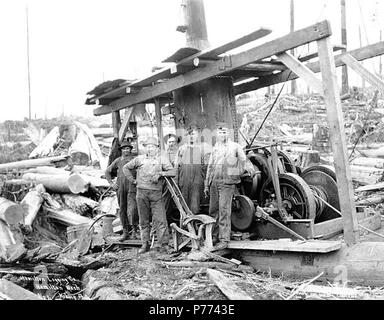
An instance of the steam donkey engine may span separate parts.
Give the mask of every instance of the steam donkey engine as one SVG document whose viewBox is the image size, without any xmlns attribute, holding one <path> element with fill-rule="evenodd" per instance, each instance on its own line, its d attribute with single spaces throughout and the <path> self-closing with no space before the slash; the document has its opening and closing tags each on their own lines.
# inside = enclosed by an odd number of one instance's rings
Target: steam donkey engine
<svg viewBox="0 0 384 320">
<path fill-rule="evenodd" d="M 294 238 L 304 239 L 309 237 L 306 232 L 300 232 L 311 225 L 340 217 L 340 207 L 335 173 L 332 167 L 321 165 L 317 165 L 309 167 L 303 170 L 294 163 L 288 154 L 278 149 L 276 144 L 268 146 L 257 146 L 247 149 L 247 156 L 256 171 L 255 177 L 242 179 L 240 194 L 234 197 L 232 208 L 232 224 L 233 230 L 252 233 L 261 238 L 279 238 L 288 235 Z"/>
</svg>

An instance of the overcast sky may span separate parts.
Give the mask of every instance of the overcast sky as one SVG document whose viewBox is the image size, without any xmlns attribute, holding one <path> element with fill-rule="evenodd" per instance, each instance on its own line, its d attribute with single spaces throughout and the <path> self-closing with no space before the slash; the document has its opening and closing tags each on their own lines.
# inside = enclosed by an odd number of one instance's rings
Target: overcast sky
<svg viewBox="0 0 384 320">
<path fill-rule="evenodd" d="M 32 115 L 39 118 L 59 116 L 64 110 L 64 114 L 92 115 L 93 106 L 85 106 L 86 92 L 104 80 L 139 78 L 148 74 L 153 67 L 184 45 L 184 34 L 175 31 L 180 19 L 180 0 L 15 0 L 1 0 L 0 5 L 0 39 L 2 46 L 0 53 L 0 88 L 2 93 L 0 121 L 11 119 L 22 119 L 28 116 L 28 99 L 26 41 L 26 5 L 29 13 Z M 263 41 L 272 39 L 289 32 L 289 0 L 205 0 L 205 5 L 208 33 L 211 46 L 216 46 L 242 36 L 255 30 L 261 26 L 271 28 L 274 32 Z M 384 0 L 346 0 L 347 6 L 348 48 L 353 49 L 359 47 L 359 26 L 361 27 L 363 44 L 379 42 L 379 29 L 383 29 L 384 7 Z M 333 31 L 333 44 L 340 44 L 340 0 L 295 0 L 297 29 L 308 26 L 324 19 L 330 19 Z M 366 63 L 373 70 L 378 71 L 377 63 Z M 355 77 L 351 83 L 362 81 Z"/>
</svg>

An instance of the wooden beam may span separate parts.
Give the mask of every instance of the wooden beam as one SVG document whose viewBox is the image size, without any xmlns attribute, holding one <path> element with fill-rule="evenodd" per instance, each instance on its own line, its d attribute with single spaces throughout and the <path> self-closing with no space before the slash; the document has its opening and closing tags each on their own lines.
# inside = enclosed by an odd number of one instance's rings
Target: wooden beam
<svg viewBox="0 0 384 320">
<path fill-rule="evenodd" d="M 118 138 L 119 137 L 119 133 L 121 126 L 121 122 L 120 111 L 114 111 L 112 114 L 112 118 L 113 136 L 114 138 Z"/>
<path fill-rule="evenodd" d="M 311 85 L 315 91 L 316 91 L 322 95 L 323 91 L 321 80 L 319 80 L 313 72 L 301 62 L 292 55 L 290 53 L 286 52 L 278 55 L 277 56 L 282 62 L 298 76 L 307 82 L 307 84 Z"/>
<path fill-rule="evenodd" d="M 379 77 L 372 73 L 368 70 L 352 56 L 350 54 L 346 54 L 341 57 L 342 61 L 348 66 L 362 77 L 373 86 L 379 90 L 383 95 L 384 93 L 384 82 Z"/>
<path fill-rule="evenodd" d="M 162 124 L 162 116 L 161 111 L 160 100 L 157 98 L 155 98 L 155 107 L 156 123 L 157 131 L 159 139 L 161 152 L 162 151 L 163 151 L 165 146 L 164 145 L 164 138 Z"/>
<path fill-rule="evenodd" d="M 329 36 L 331 32 L 329 21 L 324 21 L 319 23 L 287 35 L 281 38 L 274 40 L 240 53 L 222 58 L 222 60 L 217 61 L 203 68 L 197 68 L 187 73 L 157 84 L 150 88 L 143 88 L 140 92 L 129 95 L 111 103 L 111 109 L 104 107 L 96 108 L 93 115 L 103 115 L 147 100 L 158 96 L 181 88 L 201 81 L 236 69 L 251 63 L 291 49 Z M 222 64 L 224 60 L 227 64 Z"/>
<path fill-rule="evenodd" d="M 119 130 L 118 136 L 120 143 L 123 140 L 126 133 L 128 129 L 130 119 L 135 108 L 134 106 L 132 107 L 126 108 L 124 118 Z"/>
<path fill-rule="evenodd" d="M 221 272 L 213 269 L 207 269 L 207 274 L 209 278 L 220 290 L 229 300 L 253 300 L 246 292 L 241 289 L 232 281 Z"/>
<path fill-rule="evenodd" d="M 338 192 L 340 201 L 340 210 L 343 217 L 344 233 L 344 237 L 347 244 L 350 245 L 357 243 L 359 238 L 359 232 L 355 206 L 351 172 L 350 171 L 344 127 L 344 123 L 339 90 L 337 83 L 335 62 L 332 53 L 332 48 L 330 44 L 330 38 L 318 40 L 318 46 L 320 63 L 324 92 L 324 97 L 327 108 L 328 123 L 329 123 L 334 162 L 337 179 Z"/>
<path fill-rule="evenodd" d="M 298 75 L 292 74 L 288 77 L 291 71 L 287 70 L 280 73 L 265 77 L 242 84 L 234 87 L 235 95 L 244 93 L 273 85 L 284 82 L 290 80 L 298 78 Z M 348 52 L 351 55 L 357 60 L 360 61 L 368 59 L 379 56 L 384 54 L 384 42 L 379 42 L 374 44 Z M 320 72 L 320 63 L 318 61 L 306 64 L 309 69 L 316 73 Z M 341 60 L 342 54 L 335 56 L 335 63 L 336 67 L 340 67 L 346 64 Z"/>
</svg>

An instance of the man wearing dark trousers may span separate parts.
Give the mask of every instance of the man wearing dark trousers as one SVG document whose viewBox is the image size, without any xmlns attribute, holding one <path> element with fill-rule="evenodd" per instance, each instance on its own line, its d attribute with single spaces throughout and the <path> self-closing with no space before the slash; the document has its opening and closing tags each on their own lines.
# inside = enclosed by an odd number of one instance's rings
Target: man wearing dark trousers
<svg viewBox="0 0 384 320">
<path fill-rule="evenodd" d="M 199 127 L 192 125 L 187 128 L 186 140 L 186 144 L 183 145 L 178 149 L 175 160 L 176 178 L 175 179 L 188 206 L 191 210 L 193 214 L 198 214 L 200 210 L 200 198 L 202 194 L 204 183 L 204 167 L 206 167 L 205 156 L 207 151 L 199 141 Z"/>
<path fill-rule="evenodd" d="M 164 203 L 162 198 L 163 182 L 161 179 L 162 176 L 174 176 L 174 170 L 169 160 L 159 154 L 158 142 L 155 137 L 149 137 L 143 145 L 146 149 L 146 153 L 137 157 L 126 164 L 123 169 L 124 173 L 130 181 L 137 186 L 137 193 L 136 198 L 138 207 L 142 246 L 139 250 L 139 254 L 149 251 L 150 247 L 150 221 L 152 215 L 152 221 L 153 227 L 156 232 L 159 251 L 167 253 L 168 249 L 169 236 L 165 210 Z M 137 170 L 137 179 L 135 179 L 132 173 L 133 170 Z"/>
<path fill-rule="evenodd" d="M 122 156 L 113 161 L 108 167 L 105 172 L 106 179 L 108 180 L 112 188 L 117 191 L 117 195 L 119 206 L 120 219 L 123 229 L 123 234 L 119 241 L 124 241 L 131 238 L 135 240 L 139 222 L 136 201 L 136 186 L 126 178 L 123 172 L 123 166 L 134 158 L 136 156 L 131 153 L 133 146 L 125 140 L 120 146 Z M 117 169 L 117 180 L 115 184 L 112 179 L 112 172 Z M 136 176 L 136 171 L 132 173 Z"/>
<path fill-rule="evenodd" d="M 235 191 L 236 185 L 241 182 L 241 176 L 244 171 L 246 160 L 246 156 L 240 145 L 229 140 L 229 126 L 224 123 L 218 123 L 216 133 L 216 142 L 209 159 L 206 179 L 204 185 L 204 192 L 206 196 L 210 195 L 209 213 L 216 221 L 213 231 L 213 241 L 216 243 L 215 250 L 225 249 L 230 241 L 231 227 L 231 211 L 232 199 Z"/>
</svg>

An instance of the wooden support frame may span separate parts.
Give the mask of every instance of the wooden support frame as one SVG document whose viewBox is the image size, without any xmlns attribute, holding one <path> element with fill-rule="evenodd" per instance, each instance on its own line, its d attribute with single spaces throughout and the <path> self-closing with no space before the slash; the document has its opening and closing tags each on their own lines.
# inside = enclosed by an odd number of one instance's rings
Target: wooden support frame
<svg viewBox="0 0 384 320">
<path fill-rule="evenodd" d="M 130 119 L 132 115 L 135 108 L 136 107 L 132 107 L 130 108 L 126 108 L 124 118 L 119 130 L 119 131 L 118 135 L 120 143 L 123 140 L 126 133 L 128 129 Z"/>
<path fill-rule="evenodd" d="M 357 73 L 362 77 L 368 82 L 379 90 L 383 95 L 384 93 L 384 81 L 382 80 L 374 74 L 372 73 L 367 69 L 358 61 L 351 55 L 350 54 L 346 54 L 341 57 L 342 61 L 349 67 Z"/>
<path fill-rule="evenodd" d="M 287 52 L 277 55 L 277 56 L 282 62 L 298 76 L 303 79 L 317 91 L 318 93 L 323 94 L 323 86 L 321 80 L 317 78 L 315 74 L 306 66 L 301 62 L 289 53 Z"/>
<path fill-rule="evenodd" d="M 340 210 L 343 218 L 344 234 L 344 238 L 347 245 L 352 245 L 358 242 L 359 238 L 359 232 L 351 174 L 348 159 L 343 117 L 341 105 L 340 93 L 337 83 L 335 62 L 332 52 L 332 47 L 330 43 L 330 37 L 324 39 L 318 40 L 319 57 L 324 91 L 324 97 L 327 108 L 327 114 L 330 131 L 334 162 L 337 180 L 338 191 L 340 202 Z"/>
<path fill-rule="evenodd" d="M 317 24 L 289 34 L 281 38 L 274 40 L 240 53 L 223 57 L 222 59 L 214 62 L 202 68 L 195 69 L 185 74 L 179 75 L 164 82 L 156 84 L 149 88 L 144 88 L 139 92 L 128 95 L 113 102 L 108 106 L 104 106 L 94 109 L 94 115 L 102 115 L 128 107 L 138 103 L 144 102 L 164 94 L 181 88 L 228 72 L 262 59 L 267 58 L 277 53 L 276 51 L 284 52 L 296 47 L 321 39 L 325 38 L 331 35 L 331 29 L 328 21 L 324 21 Z"/>
<path fill-rule="evenodd" d="M 291 71 L 287 70 L 273 75 L 264 77 L 238 85 L 234 87 L 234 91 L 235 95 L 238 95 L 244 93 L 284 82 L 298 78 L 296 74 L 289 75 Z M 384 42 L 379 42 L 374 44 L 361 48 L 347 52 L 358 61 L 369 59 L 384 54 Z M 305 64 L 309 69 L 316 73 L 320 72 L 320 63 L 318 61 L 314 62 Z M 341 59 L 343 54 L 335 56 L 335 66 L 338 67 L 344 66 L 345 64 Z"/>
<path fill-rule="evenodd" d="M 120 111 L 114 111 L 112 114 L 112 120 L 113 134 L 114 138 L 119 138 L 119 131 L 121 127 L 121 122 Z"/>
<path fill-rule="evenodd" d="M 156 124 L 160 147 L 161 151 L 164 151 L 165 147 L 164 142 L 164 137 L 162 125 L 162 117 L 160 101 L 158 98 L 155 98 L 154 100 L 155 104 L 155 108 Z"/>
</svg>

